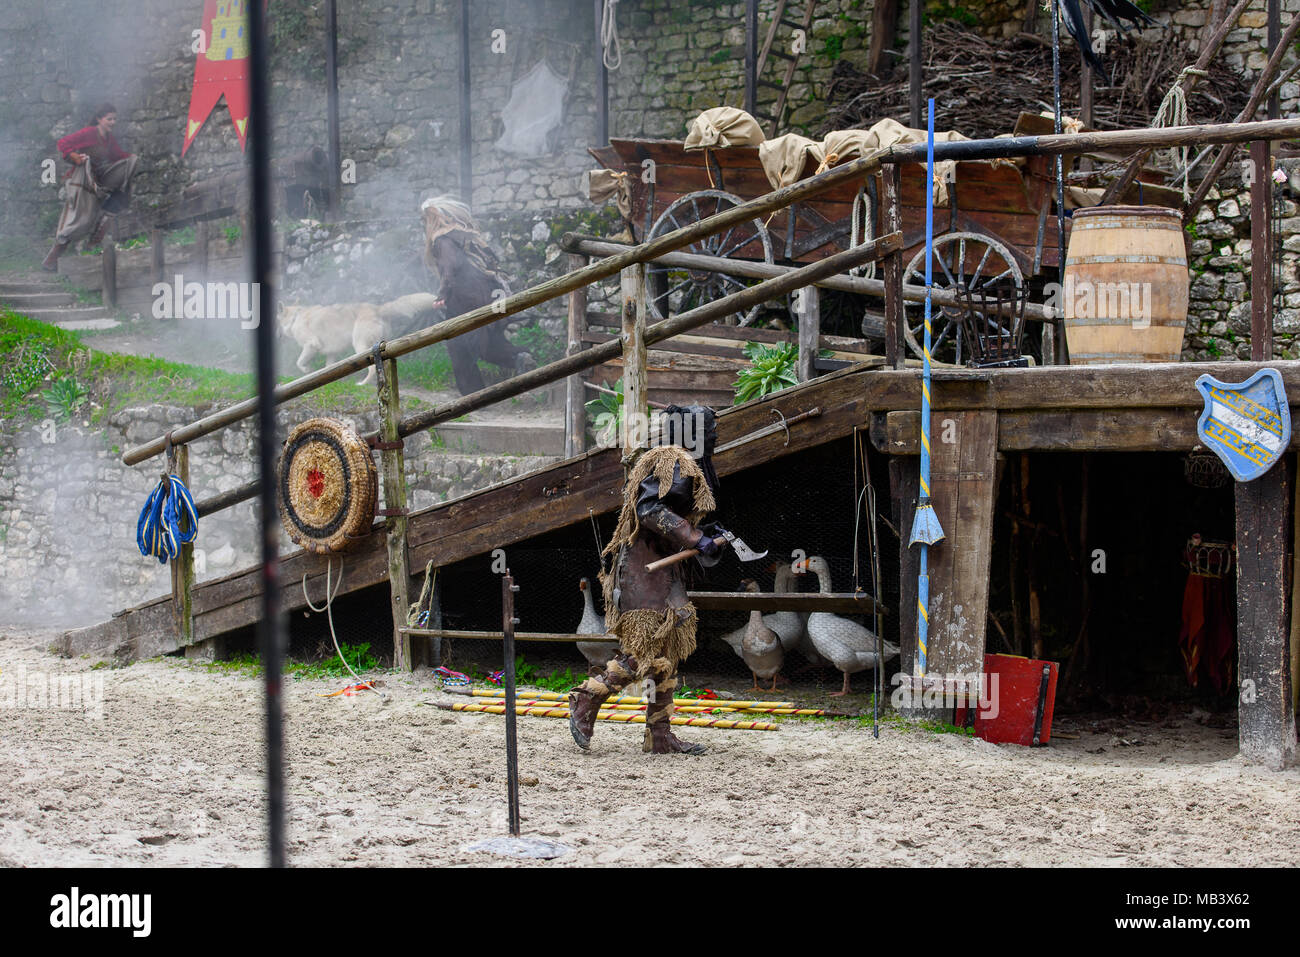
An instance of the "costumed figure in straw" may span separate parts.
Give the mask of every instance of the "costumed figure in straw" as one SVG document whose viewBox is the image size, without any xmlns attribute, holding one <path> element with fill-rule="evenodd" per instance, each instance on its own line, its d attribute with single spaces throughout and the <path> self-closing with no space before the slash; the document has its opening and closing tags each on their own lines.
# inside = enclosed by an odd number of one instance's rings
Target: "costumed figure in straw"
<svg viewBox="0 0 1300 957">
<path fill-rule="evenodd" d="M 618 524 L 602 555 L 613 559 L 610 571 L 601 574 L 608 632 L 619 638 L 619 653 L 609 661 L 602 673 L 589 678 L 569 694 L 571 732 L 580 747 L 588 749 L 600 707 L 606 699 L 634 681 L 649 677 L 653 684 L 646 711 L 645 752 L 701 754 L 705 746 L 681 741 L 670 732 L 678 664 L 696 648 L 697 614 L 687 597 L 681 562 L 648 572 L 647 565 L 685 550 L 698 549 L 701 564 L 715 565 L 721 548 L 714 540 L 723 531 L 714 525 L 701 526 L 703 518 L 715 509 L 716 476 L 710 459 L 716 440 L 715 412 L 703 406 L 668 407 L 660 420 L 661 443 L 643 453 L 633 466 L 625 485 Z"/>
</svg>

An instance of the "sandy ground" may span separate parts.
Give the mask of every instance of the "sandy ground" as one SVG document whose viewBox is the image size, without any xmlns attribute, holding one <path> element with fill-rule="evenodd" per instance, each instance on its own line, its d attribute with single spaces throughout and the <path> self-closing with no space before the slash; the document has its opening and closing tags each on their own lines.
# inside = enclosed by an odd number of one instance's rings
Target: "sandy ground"
<svg viewBox="0 0 1300 957">
<path fill-rule="evenodd" d="M 1080 737 L 1033 750 L 886 724 L 878 740 L 857 725 L 801 722 L 770 732 L 691 729 L 711 750 L 701 758 L 642 755 L 639 728 L 599 725 L 592 753 L 578 752 L 562 719 L 519 718 L 524 833 L 572 848 L 553 862 L 526 862 L 466 849 L 466 845 L 505 834 L 504 719 L 438 710 L 428 703 L 449 700 L 426 678 L 388 675 L 389 697 L 321 698 L 346 682 L 289 680 L 285 685 L 289 862 L 301 865 L 867 865 L 1295 865 L 1300 862 L 1300 770 L 1275 773 L 1247 766 L 1235 755 L 1235 731 L 1204 726 L 1191 716 L 1162 722 L 1058 723 Z M 262 685 L 256 679 L 167 658 L 113 670 L 45 654 L 50 635 L 9 631 L 0 641 L 0 849 L 0 866 L 264 865 Z M 80 682 L 103 679 L 102 714 L 6 705 L 6 685 L 22 672 L 30 689 L 60 676 Z"/>
</svg>

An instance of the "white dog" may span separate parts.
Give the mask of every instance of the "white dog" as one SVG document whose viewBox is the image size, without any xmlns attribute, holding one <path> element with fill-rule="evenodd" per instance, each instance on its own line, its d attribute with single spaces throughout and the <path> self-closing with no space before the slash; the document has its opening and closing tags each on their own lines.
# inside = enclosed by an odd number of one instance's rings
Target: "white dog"
<svg viewBox="0 0 1300 957">
<path fill-rule="evenodd" d="M 282 305 L 279 312 L 279 327 L 281 335 L 296 341 L 303 349 L 295 365 L 304 373 L 312 372 L 312 360 L 323 354 L 327 362 L 353 354 L 371 351 L 375 343 L 388 337 L 388 324 L 381 316 L 378 308 L 368 303 L 348 303 L 323 306 Z M 361 384 L 372 383 L 376 377 L 373 364 L 368 370 Z"/>
</svg>

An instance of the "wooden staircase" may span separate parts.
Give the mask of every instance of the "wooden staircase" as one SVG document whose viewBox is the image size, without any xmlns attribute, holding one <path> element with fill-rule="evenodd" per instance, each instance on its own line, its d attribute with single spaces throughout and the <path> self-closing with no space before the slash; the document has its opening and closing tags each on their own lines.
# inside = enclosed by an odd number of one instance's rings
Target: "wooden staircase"
<svg viewBox="0 0 1300 957">
<path fill-rule="evenodd" d="M 790 87 L 802 54 L 807 54 L 807 45 L 810 41 L 810 32 L 817 5 L 815 0 L 807 0 L 801 20 L 795 9 L 796 5 L 783 0 L 778 0 L 772 20 L 757 59 L 755 72 L 757 86 L 777 90 L 777 98 L 773 112 L 770 117 L 756 117 L 762 124 L 766 119 L 767 125 L 766 133 L 769 138 L 777 136 L 783 119 L 788 100 Z M 786 62 L 782 82 L 764 79 L 763 74 L 770 58 Z M 789 34 L 785 37 L 784 50 L 777 46 L 776 41 L 782 27 L 788 28 Z M 803 43 L 799 51 L 795 52 L 794 38 L 798 35 L 797 31 L 802 31 Z"/>
</svg>

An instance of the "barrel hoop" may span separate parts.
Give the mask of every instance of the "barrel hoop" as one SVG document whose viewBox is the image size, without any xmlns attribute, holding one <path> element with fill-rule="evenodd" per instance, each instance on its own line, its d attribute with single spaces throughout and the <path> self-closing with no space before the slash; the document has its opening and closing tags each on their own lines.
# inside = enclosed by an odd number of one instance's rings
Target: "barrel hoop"
<svg viewBox="0 0 1300 957">
<path fill-rule="evenodd" d="M 1097 254 L 1079 257 L 1067 256 L 1066 267 L 1074 266 L 1113 263 L 1137 263 L 1148 264 L 1152 263 L 1187 268 L 1187 262 L 1185 257 L 1144 254 L 1112 255 Z"/>
</svg>

